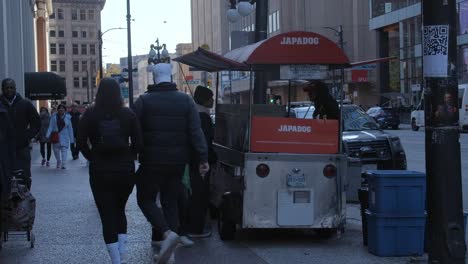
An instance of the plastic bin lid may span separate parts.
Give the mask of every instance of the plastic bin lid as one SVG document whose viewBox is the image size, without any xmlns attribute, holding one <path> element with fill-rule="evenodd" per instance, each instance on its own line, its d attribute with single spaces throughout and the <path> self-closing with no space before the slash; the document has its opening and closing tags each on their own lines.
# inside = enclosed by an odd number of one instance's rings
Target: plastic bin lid
<svg viewBox="0 0 468 264">
<path fill-rule="evenodd" d="M 425 173 L 421 172 L 414 171 L 398 170 L 369 170 L 365 173 L 367 177 L 383 177 L 387 178 L 396 177 L 425 177 L 426 175 Z"/>
</svg>

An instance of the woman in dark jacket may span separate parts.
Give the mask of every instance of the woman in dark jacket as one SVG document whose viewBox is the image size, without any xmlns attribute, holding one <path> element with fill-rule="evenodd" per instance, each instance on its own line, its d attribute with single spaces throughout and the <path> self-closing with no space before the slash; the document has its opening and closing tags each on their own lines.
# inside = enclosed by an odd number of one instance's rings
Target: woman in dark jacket
<svg viewBox="0 0 468 264">
<path fill-rule="evenodd" d="M 12 126 L 10 122 L 8 114 L 8 110 L 0 103 L 0 205 L 8 198 L 10 191 L 11 171 L 14 160 L 15 154 L 15 145 L 11 142 L 14 142 Z M 0 232 L 2 229 L 2 211 L 0 207 Z M 2 239 L 0 235 L 0 240 Z"/>
<path fill-rule="evenodd" d="M 104 78 L 100 83 L 96 97 L 95 105 L 87 109 L 79 122 L 77 142 L 80 150 L 89 162 L 90 185 L 102 221 L 104 239 L 106 244 L 113 264 L 118 263 L 126 263 L 127 252 L 126 245 L 127 222 L 125 212 L 125 207 L 129 196 L 133 189 L 135 181 L 135 171 L 134 160 L 142 145 L 142 138 L 140 125 L 133 111 L 123 105 L 119 84 L 111 78 Z"/>
<path fill-rule="evenodd" d="M 42 161 L 41 165 L 44 166 L 45 164 L 48 168 L 50 165 L 50 161 L 52 149 L 52 146 L 50 140 L 46 137 L 47 131 L 49 127 L 51 116 L 49 113 L 48 109 L 45 107 L 41 107 L 40 109 L 41 127 L 39 132 L 37 136 L 37 140 L 39 141 L 40 145 L 40 152 L 42 157 Z"/>
</svg>

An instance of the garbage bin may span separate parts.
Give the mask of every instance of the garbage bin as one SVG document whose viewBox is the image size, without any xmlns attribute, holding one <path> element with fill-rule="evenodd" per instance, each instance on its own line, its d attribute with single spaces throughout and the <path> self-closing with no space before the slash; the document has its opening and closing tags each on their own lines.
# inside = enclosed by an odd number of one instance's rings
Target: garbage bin
<svg viewBox="0 0 468 264">
<path fill-rule="evenodd" d="M 358 191 L 358 195 L 360 203 L 362 225 L 363 243 L 366 247 L 368 243 L 368 237 L 367 218 L 365 212 L 369 207 L 369 203 L 368 199 L 369 195 L 369 191 L 367 186 L 362 186 Z"/>
</svg>

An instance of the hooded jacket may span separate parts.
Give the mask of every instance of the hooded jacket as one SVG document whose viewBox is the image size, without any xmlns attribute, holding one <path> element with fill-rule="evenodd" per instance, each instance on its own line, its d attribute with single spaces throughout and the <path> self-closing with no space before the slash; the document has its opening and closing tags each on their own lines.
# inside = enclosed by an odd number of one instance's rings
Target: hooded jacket
<svg viewBox="0 0 468 264">
<path fill-rule="evenodd" d="M 15 134 L 16 138 L 16 149 L 21 149 L 29 146 L 30 140 L 36 136 L 39 131 L 41 127 L 41 122 L 40 117 L 36 109 L 29 100 L 23 99 L 18 93 L 11 104 L 8 99 L 3 96 L 4 95 L 0 96 L 0 103 L 6 108 L 8 112 L 9 118 L 13 123 L 13 130 Z"/>
<path fill-rule="evenodd" d="M 10 188 L 11 173 L 10 175 L 11 166 L 14 162 L 15 152 L 14 144 L 11 142 L 14 142 L 14 135 L 11 124 L 8 117 L 8 112 L 4 105 L 0 103 L 0 187 L 1 195 L 3 199 L 7 198 Z"/>
<path fill-rule="evenodd" d="M 174 83 L 159 83 L 161 84 L 149 86 L 148 92 L 140 96 L 136 101 L 134 105 L 134 111 L 140 121 L 142 129 L 144 146 L 139 158 L 141 163 L 146 165 L 167 164 L 187 164 L 190 159 L 190 149 L 192 147 L 201 162 L 208 162 L 208 154 L 206 140 L 201 128 L 199 114 L 192 98 L 184 93 L 179 92 Z"/>
<path fill-rule="evenodd" d="M 313 119 L 317 118 L 317 116 L 321 119 L 323 119 L 326 114 L 327 118 L 328 119 L 333 119 L 338 120 L 340 117 L 340 112 L 338 104 L 336 100 L 330 95 L 326 86 L 319 86 L 318 88 L 317 95 L 314 101 L 315 110 L 313 114 Z"/>
</svg>

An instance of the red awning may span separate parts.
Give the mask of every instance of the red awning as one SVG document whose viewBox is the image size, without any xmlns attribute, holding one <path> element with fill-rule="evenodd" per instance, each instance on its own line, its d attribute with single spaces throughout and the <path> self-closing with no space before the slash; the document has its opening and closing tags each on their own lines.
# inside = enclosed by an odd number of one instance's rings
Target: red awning
<svg viewBox="0 0 468 264">
<path fill-rule="evenodd" d="M 311 32 L 298 31 L 280 34 L 271 38 L 240 48 L 236 49 L 226 54 L 224 57 L 240 63 L 244 63 L 250 65 L 276 65 L 299 64 L 332 65 L 349 65 L 349 60 L 342 50 L 332 41 L 321 35 Z"/>
<path fill-rule="evenodd" d="M 198 70 L 213 72 L 227 70 L 248 70 L 247 65 L 228 59 L 220 55 L 206 50 L 199 47 L 195 52 L 190 53 L 176 58 L 173 60 L 194 67 Z"/>
<path fill-rule="evenodd" d="M 352 67 L 356 66 L 360 66 L 364 65 L 373 64 L 377 63 L 384 62 L 396 59 L 398 59 L 398 57 L 394 56 L 390 57 L 387 57 L 370 60 L 357 62 L 354 62 L 350 64 Z"/>
</svg>

